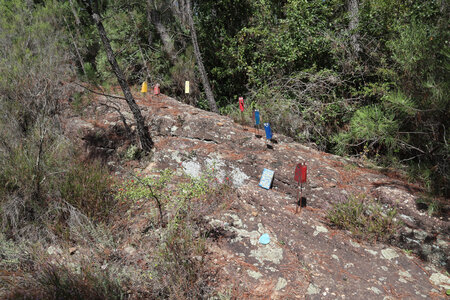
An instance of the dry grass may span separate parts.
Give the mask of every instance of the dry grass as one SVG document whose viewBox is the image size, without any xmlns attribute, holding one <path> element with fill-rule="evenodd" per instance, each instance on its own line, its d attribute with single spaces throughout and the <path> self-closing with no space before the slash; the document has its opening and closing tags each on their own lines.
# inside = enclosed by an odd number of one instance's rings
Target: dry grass
<svg viewBox="0 0 450 300">
<path fill-rule="evenodd" d="M 7 258 L 0 262 L 0 275 L 2 279 L 0 286 L 0 297 L 8 299 L 196 299 L 207 298 L 213 294 L 213 288 L 209 283 L 209 276 L 206 259 L 206 243 L 209 232 L 203 220 L 205 214 L 218 209 L 220 203 L 232 190 L 227 184 L 218 184 L 210 174 L 197 180 L 167 171 L 163 171 L 160 176 L 145 179 L 155 187 L 153 191 L 163 200 L 167 223 L 165 227 L 159 226 L 155 203 L 139 197 L 134 199 L 130 197 L 142 188 L 141 184 L 128 180 L 123 183 L 128 188 L 129 194 L 119 193 L 121 208 L 127 210 L 125 215 L 119 209 L 111 220 L 115 226 L 111 226 L 106 223 L 96 223 L 80 209 L 65 201 L 55 201 L 40 218 L 45 221 L 40 228 L 40 237 L 31 242 L 19 236 L 14 240 L 1 235 L 0 256 Z M 64 220 L 62 229 L 56 226 L 60 220 Z M 75 251 L 68 251 L 71 246 L 77 246 Z M 31 228 L 31 223 L 22 228 Z"/>
<path fill-rule="evenodd" d="M 329 211 L 327 216 L 331 223 L 340 228 L 351 231 L 353 235 L 359 238 L 370 241 L 386 241 L 393 237 L 397 230 L 400 224 L 395 219 L 397 212 L 395 209 L 383 208 L 381 204 L 370 198 L 363 195 L 358 196 L 350 196 L 343 202 L 335 204 L 331 210 Z"/>
</svg>

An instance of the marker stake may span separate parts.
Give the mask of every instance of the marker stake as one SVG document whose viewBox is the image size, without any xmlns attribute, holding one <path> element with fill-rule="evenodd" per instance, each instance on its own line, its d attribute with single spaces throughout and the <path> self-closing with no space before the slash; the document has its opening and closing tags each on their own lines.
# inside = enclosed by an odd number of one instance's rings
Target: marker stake
<svg viewBox="0 0 450 300">
<path fill-rule="evenodd" d="M 157 83 L 154 87 L 154 95 L 159 95 L 160 93 L 160 85 Z"/>
<path fill-rule="evenodd" d="M 253 117 L 255 125 L 255 135 L 257 134 L 259 134 L 260 120 L 260 114 L 259 110 L 255 109 L 253 113 Z M 258 130 L 258 133 L 257 132 Z"/>
<path fill-rule="evenodd" d="M 142 93 L 145 95 L 146 92 L 147 94 L 148 90 L 148 86 L 147 81 L 145 81 L 142 83 L 141 92 Z"/>
<path fill-rule="evenodd" d="M 244 124 L 244 114 L 243 116 L 244 108 L 244 99 L 243 97 L 239 97 L 239 106 L 241 113 L 241 122 L 243 126 Z"/>
<path fill-rule="evenodd" d="M 299 163 L 296 167 L 295 171 L 294 180 L 297 181 L 297 203 L 296 214 L 297 214 L 300 207 L 300 212 L 301 212 L 302 206 L 301 207 L 302 203 L 303 196 L 302 198 L 303 188 L 303 183 L 306 183 L 307 179 L 307 167 L 306 163 Z"/>
</svg>

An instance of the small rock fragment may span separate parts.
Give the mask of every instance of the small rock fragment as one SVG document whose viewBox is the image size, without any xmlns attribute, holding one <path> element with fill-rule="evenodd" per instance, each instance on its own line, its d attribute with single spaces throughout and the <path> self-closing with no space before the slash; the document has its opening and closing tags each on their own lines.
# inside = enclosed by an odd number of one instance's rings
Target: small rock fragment
<svg viewBox="0 0 450 300">
<path fill-rule="evenodd" d="M 372 290 L 375 294 L 379 295 L 381 292 L 378 288 L 374 287 L 371 287 L 370 290 Z"/>
<path fill-rule="evenodd" d="M 376 251 L 375 251 L 368 249 L 364 249 L 365 251 L 375 256 L 379 253 Z"/>
<path fill-rule="evenodd" d="M 433 273 L 430 277 L 430 281 L 435 285 L 439 286 L 445 289 L 450 289 L 450 278 L 447 276 L 443 274 L 439 273 Z"/>
<path fill-rule="evenodd" d="M 57 248 L 59 247 L 50 246 L 49 248 L 48 246 L 47 252 L 49 255 L 60 254 L 61 254 L 61 249 Z"/>
<path fill-rule="evenodd" d="M 251 270 L 247 270 L 248 275 L 253 278 L 257 280 L 263 276 L 262 274 L 256 271 Z"/>
<path fill-rule="evenodd" d="M 360 246 L 358 243 L 354 242 L 351 240 L 349 241 L 352 246 L 356 248 L 359 248 Z"/>
<path fill-rule="evenodd" d="M 311 283 L 308 288 L 306 294 L 309 295 L 314 295 L 319 293 L 320 291 L 320 289 L 313 284 Z"/>
<path fill-rule="evenodd" d="M 131 246 L 128 246 L 124 248 L 124 252 L 128 254 L 129 255 L 133 255 L 136 251 L 136 249 L 135 248 Z"/>
<path fill-rule="evenodd" d="M 399 271 L 399 276 L 404 277 L 410 278 L 412 277 L 410 273 L 407 271 Z"/>
<path fill-rule="evenodd" d="M 388 249 L 384 249 L 381 251 L 383 258 L 384 258 L 388 260 L 399 257 L 399 256 L 395 250 L 391 248 L 386 248 Z"/>
<path fill-rule="evenodd" d="M 320 233 L 324 233 L 328 232 L 328 229 L 322 226 L 316 226 L 316 229 L 314 233 L 312 234 L 315 236 L 316 236 Z"/>
<path fill-rule="evenodd" d="M 277 279 L 279 280 L 278 281 L 275 287 L 275 289 L 276 291 L 281 290 L 286 287 L 287 283 L 286 279 L 285 279 L 281 277 Z"/>
</svg>

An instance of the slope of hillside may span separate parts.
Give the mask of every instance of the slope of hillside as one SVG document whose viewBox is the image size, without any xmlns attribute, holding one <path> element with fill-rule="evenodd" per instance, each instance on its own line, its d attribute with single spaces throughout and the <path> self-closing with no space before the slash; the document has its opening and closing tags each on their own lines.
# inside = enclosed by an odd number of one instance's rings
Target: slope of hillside
<svg viewBox="0 0 450 300">
<path fill-rule="evenodd" d="M 203 216 L 215 234 L 208 239 L 207 264 L 214 274 L 210 283 L 217 290 L 240 299 L 293 299 L 297 298 L 318 299 L 409 299 L 445 298 L 445 290 L 450 288 L 450 279 L 444 273 L 449 271 L 449 242 L 450 223 L 448 219 L 432 217 L 417 209 L 415 200 L 420 187 L 409 184 L 393 173 L 366 167 L 363 163 L 324 153 L 293 142 L 287 137 L 276 134 L 269 147 L 265 138 L 256 136 L 254 128 L 238 125 L 229 118 L 188 106 L 163 95 L 138 98 L 156 147 L 148 160 L 127 162 L 125 167 L 147 174 L 153 174 L 158 170 L 169 168 L 196 177 L 206 172 L 212 172 L 219 182 L 229 182 L 234 187 L 221 209 Z M 122 170 L 114 157 L 128 145 L 125 140 L 108 135 L 109 129 L 122 126 L 121 114 L 132 128 L 132 117 L 124 101 L 100 96 L 86 108 L 81 116 L 66 109 L 65 124 L 66 135 L 84 144 L 90 156 L 102 156 L 119 175 Z M 327 211 L 351 195 L 363 195 L 376 198 L 386 207 L 395 207 L 398 211 L 397 219 L 403 224 L 390 243 L 369 243 L 355 239 L 350 233 L 333 227 L 326 217 Z M 296 215 L 296 184 L 293 179 L 295 165 L 305 161 L 308 166 L 308 180 L 304 194 L 305 207 Z M 264 168 L 276 171 L 272 188 L 266 191 L 257 185 Z M 127 226 L 137 232 L 139 238 L 146 229 L 139 214 L 134 214 Z M 267 232 L 271 239 L 268 245 L 259 244 L 259 237 Z M 121 246 L 125 248 L 129 246 L 125 240 Z M 109 107 L 98 103 L 108 103 Z"/>
</svg>

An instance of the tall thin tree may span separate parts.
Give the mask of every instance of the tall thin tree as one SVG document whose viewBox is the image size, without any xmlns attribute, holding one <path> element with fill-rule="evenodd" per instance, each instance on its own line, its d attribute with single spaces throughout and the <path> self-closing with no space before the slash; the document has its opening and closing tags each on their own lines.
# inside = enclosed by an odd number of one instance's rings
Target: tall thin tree
<svg viewBox="0 0 450 300">
<path fill-rule="evenodd" d="M 191 0 L 187 0 L 185 9 L 186 17 L 189 27 L 192 41 L 194 48 L 194 53 L 196 57 L 197 64 L 205 91 L 207 99 L 209 104 L 210 110 L 217 113 L 219 112 L 217 106 L 208 77 L 207 73 L 204 66 L 203 61 L 199 47 L 197 37 L 197 33 L 196 33 L 191 4 Z"/>
<path fill-rule="evenodd" d="M 150 151 L 153 146 L 153 142 L 150 136 L 147 126 L 145 126 L 145 121 L 142 115 L 139 107 L 136 103 L 123 73 L 118 64 L 113 51 L 105 29 L 102 23 L 97 1 L 89 0 L 82 0 L 88 12 L 91 16 L 97 28 L 107 55 L 107 58 L 120 85 L 127 103 L 133 114 L 135 120 L 141 148 L 145 151 Z"/>
<path fill-rule="evenodd" d="M 161 13 L 159 8 L 165 6 L 160 4 L 158 9 L 158 6 L 154 0 L 147 0 L 147 17 L 149 21 L 155 26 L 156 30 L 160 37 L 163 44 L 164 49 L 172 63 L 175 63 L 177 56 L 173 39 L 169 33 L 169 31 L 164 24 L 161 19 Z M 151 43 L 148 44 L 151 45 Z"/>
<path fill-rule="evenodd" d="M 357 32 L 359 24 L 359 5 L 358 0 L 348 0 L 348 9 L 350 21 L 349 22 L 350 42 L 353 50 L 353 54 L 357 57 L 358 56 L 361 49 L 359 42 L 359 33 Z"/>
</svg>

